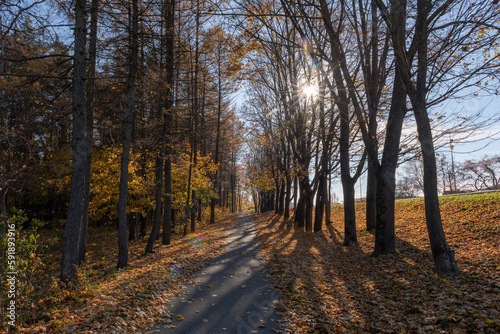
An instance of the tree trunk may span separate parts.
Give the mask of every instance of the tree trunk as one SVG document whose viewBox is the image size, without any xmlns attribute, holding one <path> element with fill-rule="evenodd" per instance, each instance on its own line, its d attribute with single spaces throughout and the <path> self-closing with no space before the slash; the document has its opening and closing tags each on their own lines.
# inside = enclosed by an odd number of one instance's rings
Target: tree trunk
<svg viewBox="0 0 500 334">
<path fill-rule="evenodd" d="M 311 232 L 309 231 L 313 231 L 313 222 L 314 198 L 314 194 L 309 188 L 309 190 L 306 195 L 305 199 L 306 203 L 305 214 L 305 223 L 306 231 Z"/>
<path fill-rule="evenodd" d="M 127 215 L 126 211 L 127 205 L 128 187 L 130 152 L 132 137 L 132 126 L 135 98 L 135 81 L 138 64 L 138 0 L 132 0 L 131 17 L 131 40 L 129 66 L 129 72 L 127 85 L 128 89 L 127 98 L 127 106 L 125 116 L 125 125 L 123 150 L 122 154 L 118 210 L 119 240 L 119 250 L 117 268 L 125 268 L 128 263 L 128 250 L 127 227 Z"/>
<path fill-rule="evenodd" d="M 214 163 L 217 167 L 217 171 L 214 174 L 214 178 L 213 182 L 214 192 L 215 193 L 217 188 L 218 176 L 220 167 L 219 166 L 219 156 L 220 134 L 221 123 L 222 105 L 222 84 L 221 61 L 220 56 L 217 61 L 218 71 L 218 98 L 217 121 L 216 139 L 215 148 L 215 158 Z M 215 224 L 215 206 L 217 202 L 217 197 L 213 196 L 210 203 L 211 209 L 210 224 Z M 219 197 L 221 194 L 219 190 Z"/>
<path fill-rule="evenodd" d="M 79 238 L 79 264 L 85 262 L 88 220 L 90 193 L 91 170 L 92 162 L 93 127 L 93 116 L 95 88 L 95 79 L 97 52 L 97 31 L 99 0 L 92 0 L 91 7 L 91 16 L 89 46 L 89 62 L 88 79 L 86 89 L 87 93 L 86 108 L 86 161 L 86 173 L 85 177 L 84 202 L 83 216 Z"/>
<path fill-rule="evenodd" d="M 298 190 L 298 178 L 296 175 L 294 178 L 294 196 L 293 194 L 294 200 L 294 210 L 297 210 L 297 203 L 299 195 Z"/>
<path fill-rule="evenodd" d="M 318 191 L 316 197 L 315 217 L 314 220 L 314 232 L 318 232 L 322 230 L 323 220 L 323 214 L 325 210 L 325 207 L 327 199 L 326 197 L 327 193 L 327 179 L 326 170 L 321 170 L 318 179 L 319 184 L 318 185 Z M 321 158 L 324 159 L 324 157 Z"/>
<path fill-rule="evenodd" d="M 75 0 L 75 34 L 74 55 L 73 78 L 73 152 L 72 169 L 71 188 L 67 219 L 64 233 L 60 276 L 62 281 L 71 281 L 77 278 L 77 270 L 79 250 L 79 244 L 81 227 L 85 205 L 85 197 L 82 189 L 85 189 L 86 161 L 86 134 L 85 130 L 86 114 L 86 98 L 85 94 L 86 66 L 85 62 L 86 56 L 86 0 Z"/>
<path fill-rule="evenodd" d="M 331 221 L 331 176 L 332 175 L 328 174 L 328 185 L 326 201 L 325 210 L 325 220 L 326 224 L 329 224 Z M 328 170 L 330 171 L 330 165 Z"/>
<path fill-rule="evenodd" d="M 344 222 L 345 228 L 344 245 L 346 246 L 357 242 L 356 222 L 355 211 L 355 182 L 350 178 L 348 179 L 343 179 L 342 182 L 344 201 Z"/>
<path fill-rule="evenodd" d="M 144 237 L 146 234 L 146 230 L 147 220 L 148 214 L 146 214 L 146 216 L 140 214 L 140 232 L 139 236 L 142 237 Z"/>
<path fill-rule="evenodd" d="M 290 173 L 289 168 L 287 165 L 285 168 L 286 178 L 285 176 L 286 186 L 285 194 L 284 213 L 284 219 L 288 219 L 290 216 L 290 207 L 292 182 L 292 178 L 290 177 Z M 288 157 L 288 152 L 287 155 Z"/>
<path fill-rule="evenodd" d="M 439 275 L 444 274 L 455 276 L 459 274 L 455 259 L 455 252 L 449 248 L 446 239 L 442 225 L 437 188 L 437 178 L 435 154 L 430 124 L 427 113 L 425 103 L 418 103 L 414 108 L 415 119 L 417 123 L 418 135 L 422 150 L 423 158 L 424 180 L 424 194 L 426 221 L 432 252 L 435 264 L 436 270 Z"/>
<path fill-rule="evenodd" d="M 198 198 L 198 203 L 197 210 L 198 208 L 197 215 L 197 221 L 200 222 L 201 222 L 202 218 L 202 210 L 203 212 L 202 199 L 200 198 Z"/>
<path fill-rule="evenodd" d="M 378 162 L 372 162 L 370 157 L 368 157 L 369 162 L 368 163 L 367 179 L 366 202 L 366 230 L 372 232 L 370 231 L 374 231 L 376 224 L 376 202 L 377 182 L 375 170 L 376 168 L 375 164 Z"/>
<path fill-rule="evenodd" d="M 171 161 L 169 156 L 165 163 L 165 195 L 164 218 L 163 226 L 162 245 L 169 245 L 171 241 L 171 221 L 172 213 L 171 215 L 172 207 L 172 198 L 171 175 Z"/>
<path fill-rule="evenodd" d="M 285 195 L 286 191 L 285 190 L 286 186 L 286 182 L 282 180 L 281 182 L 279 200 L 279 207 L 278 211 L 281 215 L 282 214 L 284 213 L 285 199 Z"/>
<path fill-rule="evenodd" d="M 155 240 L 159 233 L 160 225 L 161 214 L 162 208 L 161 202 L 163 185 L 163 160 L 161 156 L 156 159 L 156 178 L 157 182 L 156 201 L 155 211 L 154 218 L 153 226 L 149 237 L 145 252 L 148 253 L 153 253 L 153 248 Z"/>
<path fill-rule="evenodd" d="M 375 169 L 377 193 L 376 196 L 376 203 L 377 205 L 376 212 L 375 246 L 372 255 L 377 256 L 381 254 L 393 253 L 396 251 L 395 246 L 395 188 L 396 182 L 395 178 L 397 165 L 402 128 L 405 116 L 407 112 L 406 103 L 407 95 L 399 74 L 399 68 L 396 63 L 396 74 L 394 82 L 392 97 L 392 102 L 386 128 L 386 135 L 381 165 Z"/>
<path fill-rule="evenodd" d="M 426 221 L 431 247 L 437 273 L 439 274 L 458 275 L 458 269 L 455 260 L 455 253 L 448 246 L 442 225 L 437 188 L 438 187 L 436 162 L 431 127 L 427 112 L 427 102 L 426 97 L 427 89 L 426 85 L 428 65 L 428 60 L 427 56 L 428 48 L 428 35 L 429 33 L 427 24 L 429 5 L 429 0 L 417 0 L 417 7 L 416 33 L 418 56 L 417 79 L 416 87 L 414 87 L 409 79 L 409 70 L 407 68 L 405 84 L 408 93 L 414 110 L 414 114 L 417 125 L 418 136 L 422 151 L 423 159 L 424 181 L 424 194 Z M 403 63 L 403 59 L 398 59 L 399 63 Z"/>
<path fill-rule="evenodd" d="M 215 212 L 216 200 L 217 200 L 215 196 L 213 196 L 210 201 L 210 224 L 214 224 L 215 222 Z M 215 192 L 215 187 L 214 190 Z"/>
<path fill-rule="evenodd" d="M 5 216 L 7 214 L 6 203 L 8 189 L 7 187 L 0 189 L 0 214 Z"/>
<path fill-rule="evenodd" d="M 280 198 L 279 194 L 281 193 L 281 189 L 279 179 L 278 179 L 276 180 L 275 181 L 276 193 L 277 195 L 275 201 L 275 214 L 279 214 L 280 213 L 279 208 L 279 198 Z"/>
<path fill-rule="evenodd" d="M 133 214 L 131 213 L 128 218 L 127 220 L 129 224 L 129 234 L 128 239 L 129 241 L 138 239 L 138 230 L 139 214 Z"/>
<path fill-rule="evenodd" d="M 198 122 L 199 106 L 198 87 L 199 65 L 199 40 L 200 18 L 200 4 L 199 0 L 196 0 L 196 11 L 195 18 L 196 22 L 195 43 L 195 63 L 194 76 L 193 99 L 193 107 L 192 111 L 193 115 L 193 127 L 194 131 L 192 135 L 193 137 L 192 145 L 193 157 L 193 168 L 196 168 L 197 162 L 197 146 L 198 142 L 197 138 L 198 134 Z M 196 192 L 193 186 L 192 193 L 191 222 L 190 232 L 194 233 L 196 229 L 196 220 L 195 220 L 197 205 Z M 189 191 L 188 194 L 189 197 Z"/>
<path fill-rule="evenodd" d="M 171 133 L 172 109 L 174 102 L 173 88 L 175 83 L 174 72 L 174 49 L 175 43 L 174 39 L 175 35 L 174 23 L 175 19 L 175 0 L 168 0 L 166 8 L 166 41 L 165 45 L 166 49 L 166 69 L 165 67 L 167 89 L 165 110 L 167 111 L 166 120 L 170 124 L 166 125 L 170 136 Z M 164 216 L 163 229 L 162 244 L 166 245 L 170 244 L 171 234 L 171 213 L 172 199 L 171 160 L 169 155 L 165 162 L 165 191 L 166 195 L 165 199 Z M 172 153 L 169 150 L 168 154 Z"/>
<path fill-rule="evenodd" d="M 196 229 L 196 220 L 197 200 L 196 193 L 194 189 L 192 191 L 192 198 L 191 217 L 190 233 L 195 233 Z"/>
<path fill-rule="evenodd" d="M 171 210 L 171 227 L 175 234 L 175 229 L 176 221 L 175 223 L 176 215 L 177 210 L 173 208 Z"/>
</svg>

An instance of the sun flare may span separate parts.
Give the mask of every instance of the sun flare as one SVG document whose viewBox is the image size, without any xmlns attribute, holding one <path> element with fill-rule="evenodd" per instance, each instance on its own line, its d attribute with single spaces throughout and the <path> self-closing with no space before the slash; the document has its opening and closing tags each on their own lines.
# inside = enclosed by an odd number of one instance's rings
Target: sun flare
<svg viewBox="0 0 500 334">
<path fill-rule="evenodd" d="M 317 96 L 318 94 L 317 88 L 316 87 L 311 85 L 307 85 L 302 89 L 303 93 L 306 97 L 310 97 L 312 98 Z"/>
</svg>

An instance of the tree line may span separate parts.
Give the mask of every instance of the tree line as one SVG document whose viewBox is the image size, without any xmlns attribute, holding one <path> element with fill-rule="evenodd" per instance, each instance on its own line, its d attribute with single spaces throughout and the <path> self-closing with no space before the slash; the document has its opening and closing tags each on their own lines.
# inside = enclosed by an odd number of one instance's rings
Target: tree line
<svg viewBox="0 0 500 334">
<path fill-rule="evenodd" d="M 321 230 L 324 215 L 329 222 L 330 207 L 329 190 L 331 177 L 340 177 L 343 193 L 345 229 L 344 245 L 357 243 L 354 190 L 355 183 L 366 168 L 367 178 L 366 230 L 375 232 L 374 256 L 395 252 L 395 231 L 394 208 L 396 189 L 396 169 L 405 156 L 418 156 L 422 162 L 422 190 L 425 197 L 425 214 L 431 248 L 437 273 L 458 275 L 453 249 L 448 246 L 442 226 L 438 197 L 438 173 L 435 150 L 441 146 L 439 139 L 450 137 L 457 142 L 471 135 L 480 121 L 480 112 L 463 110 L 448 113 L 438 107 L 453 98 L 498 95 L 498 36 L 500 9 L 497 2 L 406 0 L 366 0 L 274 1 L 234 1 L 234 10 L 245 16 L 236 23 L 244 36 L 259 43 L 259 47 L 249 54 L 254 85 L 249 89 L 250 100 L 246 107 L 247 120 L 252 123 L 252 140 L 255 144 L 247 155 L 249 186 L 256 206 L 262 211 L 272 210 L 290 217 L 290 201 L 294 202 L 294 221 L 300 229 L 317 232 Z"/>
<path fill-rule="evenodd" d="M 209 1 L 77 0 L 72 3 L 61 1 L 2 2 L 0 74 L 1 109 L 0 114 L 0 208 L 3 216 L 15 207 L 24 209 L 28 216 L 49 221 L 49 227 L 64 227 L 61 273 L 62 281 L 75 280 L 78 265 L 85 261 L 87 229 L 89 225 L 117 224 L 119 232 L 117 268 L 127 267 L 129 241 L 151 229 L 145 251 L 152 252 L 155 241 L 161 236 L 163 244 L 168 244 L 175 228 L 181 233 L 194 232 L 202 218 L 214 224 L 216 214 L 240 209 L 243 200 L 240 168 L 238 162 L 242 140 L 243 125 L 236 113 L 233 98 L 245 67 L 240 55 L 245 51 L 236 34 L 230 34 L 222 22 L 210 14 L 212 5 Z"/>
<path fill-rule="evenodd" d="M 479 191 L 496 190 L 500 189 L 499 177 L 500 171 L 500 156 L 487 156 L 477 159 L 467 159 L 462 162 L 455 162 L 452 155 L 452 160 L 448 160 L 445 155 L 441 155 L 437 161 L 437 168 L 439 184 L 439 191 L 443 194 L 452 194 Z M 398 181 L 396 187 L 396 198 L 409 198 L 419 196 L 423 190 L 423 178 L 421 165 L 421 161 L 417 159 L 409 161 L 403 169 L 402 175 Z"/>
<path fill-rule="evenodd" d="M 0 209 L 4 215 L 12 207 L 21 207 L 65 226 L 61 267 L 61 280 L 74 280 L 78 265 L 85 261 L 87 225 L 115 221 L 119 229 L 119 269 L 128 266 L 128 239 L 145 232 L 145 219 L 149 216 L 152 226 L 145 252 L 151 252 L 161 229 L 162 243 L 168 244 L 173 224 L 181 220 L 183 233 L 194 231 L 204 212 L 212 224 L 218 210 L 238 210 L 245 190 L 251 193 L 256 211 L 274 210 L 288 218 L 293 204 L 294 221 L 307 231 L 320 231 L 324 220 L 330 221 L 330 190 L 332 178 L 340 177 L 343 190 L 345 226 L 344 245 L 357 243 L 354 186 L 364 170 L 368 174 L 366 228 L 375 232 L 374 255 L 395 252 L 394 208 L 397 167 L 404 155 L 418 155 L 422 162 L 426 220 L 437 273 L 455 275 L 459 272 L 442 228 L 438 198 L 437 139 L 453 136 L 456 143 L 467 138 L 477 128 L 479 112 L 446 113 L 435 107 L 452 98 L 498 94 L 498 54 L 499 4 L 495 1 L 414 0 L 226 1 L 76 0 L 72 3 L 58 1 L 2 2 L 0 83 L 2 97 L 1 122 Z M 241 111 L 248 125 L 249 135 L 244 174 L 239 162 L 245 127 L 236 115 L 232 95 L 244 81 L 248 98 Z M 50 13 L 57 11 L 61 24 L 54 24 Z"/>
</svg>

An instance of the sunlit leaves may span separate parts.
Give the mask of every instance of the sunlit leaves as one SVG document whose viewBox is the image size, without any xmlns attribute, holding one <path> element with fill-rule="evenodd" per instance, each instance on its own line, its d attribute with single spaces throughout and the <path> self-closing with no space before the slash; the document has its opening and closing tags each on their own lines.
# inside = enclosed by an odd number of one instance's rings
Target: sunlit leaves
<svg viewBox="0 0 500 334">
<path fill-rule="evenodd" d="M 210 156 L 202 156 L 197 158 L 197 164 L 192 166 L 191 185 L 192 189 L 196 191 L 197 197 L 202 199 L 204 203 L 214 195 L 212 186 L 212 182 L 209 176 L 217 171 L 218 167 L 213 162 Z M 172 165 L 172 180 L 173 206 L 176 208 L 181 208 L 186 202 L 186 195 L 188 186 L 190 163 L 190 156 L 186 153 L 182 153 Z"/>
<path fill-rule="evenodd" d="M 282 300 L 278 306 L 288 326 L 296 333 L 387 332 L 409 333 L 424 332 L 498 332 L 499 292 L 496 286 L 500 264 L 500 228 L 498 224 L 500 208 L 500 193 L 492 194 L 444 197 L 440 200 L 444 228 L 450 244 L 456 251 L 456 259 L 462 274 L 457 278 L 437 276 L 434 271 L 425 224 L 424 199 L 396 201 L 397 255 L 386 255 L 376 258 L 370 257 L 375 236 L 359 228 L 359 245 L 342 247 L 343 221 L 343 207 L 339 205 L 332 207 L 333 224 L 327 225 L 322 232 L 314 235 L 296 230 L 292 222 L 271 214 L 258 215 L 259 241 L 269 265 L 275 288 L 281 292 Z M 364 220 L 365 204 L 357 206 L 357 219 Z"/>
</svg>

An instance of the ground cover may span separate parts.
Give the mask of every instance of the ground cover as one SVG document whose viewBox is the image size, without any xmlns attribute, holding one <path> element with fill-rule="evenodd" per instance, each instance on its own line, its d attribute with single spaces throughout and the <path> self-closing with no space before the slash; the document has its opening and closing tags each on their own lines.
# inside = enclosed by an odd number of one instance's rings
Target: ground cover
<svg viewBox="0 0 500 334">
<path fill-rule="evenodd" d="M 396 201 L 396 242 L 398 253 L 374 258 L 370 256 L 374 243 L 373 235 L 363 230 L 365 204 L 357 204 L 357 215 L 359 244 L 347 247 L 342 246 L 343 228 L 343 213 L 341 204 L 332 208 L 332 223 L 325 226 L 319 234 L 306 233 L 295 228 L 292 222 L 272 213 L 259 214 L 254 217 L 258 224 L 258 237 L 276 289 L 280 291 L 282 299 L 279 306 L 285 322 L 293 333 L 465 333 L 499 333 L 500 328 L 500 193 L 476 195 L 442 197 L 440 201 L 444 227 L 449 244 L 456 252 L 456 258 L 461 274 L 457 277 L 440 277 L 435 274 L 425 224 L 423 199 Z"/>
<path fill-rule="evenodd" d="M 183 237 L 175 234 L 171 245 L 161 246 L 161 238 L 156 242 L 155 253 L 144 255 L 145 240 L 129 242 L 129 264 L 126 270 L 116 270 L 118 241 L 117 230 L 112 227 L 91 228 L 88 235 L 87 263 L 80 268 L 78 282 L 69 286 L 62 285 L 58 279 L 61 254 L 61 239 L 62 231 L 40 231 L 40 244 L 48 247 L 41 247 L 41 254 L 36 254 L 37 266 L 32 278 L 31 287 L 19 292 L 17 297 L 19 304 L 28 305 L 19 311 L 18 324 L 17 328 L 9 328 L 11 332 L 38 333 L 144 333 L 146 329 L 160 321 L 168 321 L 169 314 L 165 306 L 172 297 L 179 294 L 184 284 L 189 284 L 195 272 L 210 259 L 223 251 L 226 240 L 225 232 L 235 221 L 235 215 L 228 215 L 211 225 L 201 226 L 196 233 Z"/>
</svg>

